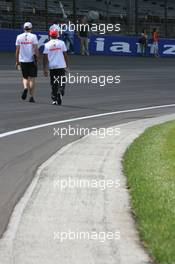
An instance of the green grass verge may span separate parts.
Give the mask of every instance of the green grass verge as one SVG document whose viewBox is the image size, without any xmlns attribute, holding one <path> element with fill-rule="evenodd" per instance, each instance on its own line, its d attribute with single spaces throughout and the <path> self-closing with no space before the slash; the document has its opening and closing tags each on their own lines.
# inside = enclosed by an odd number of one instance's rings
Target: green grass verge
<svg viewBox="0 0 175 264">
<path fill-rule="evenodd" d="M 124 174 L 127 176 L 128 184 L 130 191 L 133 210 L 135 215 L 141 240 L 143 240 L 146 247 L 149 253 L 157 263 L 166 264 L 175 264 L 175 122 L 173 121 L 147 129 L 139 138 L 135 140 L 125 153 L 123 161 Z"/>
</svg>

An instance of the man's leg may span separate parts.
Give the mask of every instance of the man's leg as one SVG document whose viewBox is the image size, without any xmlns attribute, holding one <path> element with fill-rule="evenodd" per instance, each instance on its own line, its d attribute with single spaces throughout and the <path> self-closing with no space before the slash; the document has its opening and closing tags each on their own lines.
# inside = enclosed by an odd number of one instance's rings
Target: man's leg
<svg viewBox="0 0 175 264">
<path fill-rule="evenodd" d="M 60 92 L 63 97 L 65 93 L 65 92 L 66 77 L 65 76 L 65 69 L 60 69 L 58 70 L 59 72 L 59 81 L 60 79 L 58 90 L 58 94 Z"/>
<path fill-rule="evenodd" d="M 156 56 L 159 57 L 159 50 L 158 41 L 156 44 Z"/>
<path fill-rule="evenodd" d="M 53 103 L 57 101 L 58 86 L 59 84 L 59 78 L 58 74 L 56 70 L 50 70 L 50 80 L 52 92 L 51 93 L 51 97 L 53 101 Z"/>
<path fill-rule="evenodd" d="M 146 57 L 147 53 L 147 43 L 145 43 L 144 48 L 144 54 Z"/>
<path fill-rule="evenodd" d="M 23 77 L 23 92 L 21 96 L 22 100 L 26 100 L 29 88 L 29 83 L 28 79 Z"/>
<path fill-rule="evenodd" d="M 145 44 L 141 44 L 141 51 L 143 57 L 145 54 Z"/>
<path fill-rule="evenodd" d="M 70 42 L 70 52 L 73 53 L 74 53 L 74 41 L 72 37 L 69 38 Z"/>
<path fill-rule="evenodd" d="M 89 47 L 88 49 L 89 43 L 89 39 L 87 38 L 84 39 L 85 50 L 85 54 L 89 56 Z"/>
<path fill-rule="evenodd" d="M 30 102 L 34 102 L 34 98 L 35 86 L 35 78 L 34 77 L 30 77 L 28 81 L 29 83 L 29 90 L 30 98 Z"/>
<path fill-rule="evenodd" d="M 84 47 L 84 38 L 81 38 L 81 55 L 84 55 L 85 52 Z"/>
<path fill-rule="evenodd" d="M 154 55 L 156 58 L 157 54 L 156 43 L 154 41 L 153 45 L 154 49 Z"/>
<path fill-rule="evenodd" d="M 56 97 L 57 104 L 60 105 L 62 104 L 62 96 L 64 96 L 65 90 L 65 69 L 56 69 L 55 71 L 56 75 L 56 79 L 59 80 L 55 83 L 57 84 L 57 88 L 55 90 L 55 94 L 57 94 Z"/>
<path fill-rule="evenodd" d="M 29 102 L 33 102 L 33 103 L 35 102 L 34 98 L 35 86 L 35 82 L 37 75 L 37 64 L 36 66 L 35 62 L 31 62 L 33 63 L 29 63 L 29 88 L 30 97 Z"/>
<path fill-rule="evenodd" d="M 23 85 L 24 89 L 29 89 L 29 82 L 28 78 L 23 78 Z"/>
<path fill-rule="evenodd" d="M 21 67 L 23 78 L 23 92 L 21 96 L 22 100 L 26 100 L 28 92 L 29 87 L 28 74 L 28 65 L 25 63 L 21 63 Z"/>
<path fill-rule="evenodd" d="M 143 54 L 143 44 L 141 42 L 140 47 L 141 57 Z"/>
<path fill-rule="evenodd" d="M 66 46 L 68 53 L 70 50 L 70 42 L 68 37 L 66 37 L 65 44 L 66 42 Z"/>
</svg>

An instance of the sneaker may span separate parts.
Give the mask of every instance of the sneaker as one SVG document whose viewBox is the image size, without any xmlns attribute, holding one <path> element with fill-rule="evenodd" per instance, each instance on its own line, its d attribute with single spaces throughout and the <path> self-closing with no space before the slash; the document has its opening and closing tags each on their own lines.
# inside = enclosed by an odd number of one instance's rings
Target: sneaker
<svg viewBox="0 0 175 264">
<path fill-rule="evenodd" d="M 53 105 L 57 105 L 57 101 L 53 101 L 52 104 Z"/>
<path fill-rule="evenodd" d="M 21 97 L 22 100 L 26 100 L 28 91 L 27 87 L 26 89 L 24 89 L 22 94 Z"/>
<path fill-rule="evenodd" d="M 62 103 L 62 96 L 60 92 L 57 97 L 57 101 L 58 105 L 61 105 Z"/>
<path fill-rule="evenodd" d="M 35 103 L 35 101 L 33 97 L 30 97 L 29 102 L 34 103 Z"/>
</svg>

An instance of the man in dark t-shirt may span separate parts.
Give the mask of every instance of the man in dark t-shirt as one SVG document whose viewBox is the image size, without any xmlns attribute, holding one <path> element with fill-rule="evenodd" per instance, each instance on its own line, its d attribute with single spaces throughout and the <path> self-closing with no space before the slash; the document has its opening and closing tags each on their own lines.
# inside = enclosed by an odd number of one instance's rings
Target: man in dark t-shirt
<svg viewBox="0 0 175 264">
<path fill-rule="evenodd" d="M 81 47 L 81 55 L 85 55 L 89 56 L 89 47 L 88 49 L 89 40 L 88 38 L 90 30 L 90 26 L 87 22 L 87 20 L 88 19 L 84 18 L 79 26 L 78 36 L 79 36 Z"/>
</svg>

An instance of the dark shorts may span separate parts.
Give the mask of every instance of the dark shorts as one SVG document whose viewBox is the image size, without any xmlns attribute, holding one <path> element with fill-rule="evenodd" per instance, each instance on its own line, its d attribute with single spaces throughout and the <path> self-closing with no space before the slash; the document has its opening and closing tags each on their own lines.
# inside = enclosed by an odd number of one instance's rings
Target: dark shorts
<svg viewBox="0 0 175 264">
<path fill-rule="evenodd" d="M 33 78 L 37 77 L 37 67 L 35 63 L 33 62 L 28 62 L 24 63 L 26 62 L 22 62 L 20 63 L 21 65 L 22 74 L 24 79 L 28 79 L 28 77 L 32 77 Z"/>
</svg>

